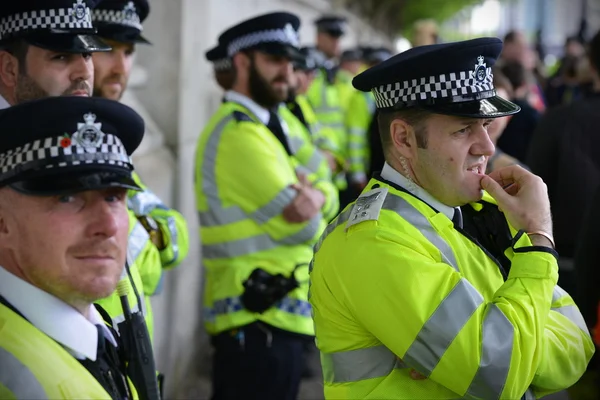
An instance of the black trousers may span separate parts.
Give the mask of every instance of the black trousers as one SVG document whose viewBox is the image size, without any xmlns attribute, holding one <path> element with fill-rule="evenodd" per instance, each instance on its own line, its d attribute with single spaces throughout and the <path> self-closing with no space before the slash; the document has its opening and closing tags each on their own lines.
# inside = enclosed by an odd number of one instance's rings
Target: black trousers
<svg viewBox="0 0 600 400">
<path fill-rule="evenodd" d="M 303 354 L 306 340 L 301 337 L 277 330 L 265 324 L 257 322 L 213 337 L 212 342 L 215 351 L 213 358 L 213 375 L 212 379 L 213 391 L 212 400 L 256 399 L 265 400 L 296 400 L 304 365 Z"/>
</svg>

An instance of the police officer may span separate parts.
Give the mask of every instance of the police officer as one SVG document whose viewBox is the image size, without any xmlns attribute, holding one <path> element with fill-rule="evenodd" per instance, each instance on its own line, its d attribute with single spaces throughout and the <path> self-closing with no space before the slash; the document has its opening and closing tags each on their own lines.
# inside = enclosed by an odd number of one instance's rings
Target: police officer
<svg viewBox="0 0 600 400">
<path fill-rule="evenodd" d="M 362 71 L 364 64 L 364 52 L 363 48 L 357 47 L 358 48 L 347 49 L 343 51 L 340 57 L 339 70 L 339 74 L 344 76 L 343 80 L 350 81 L 355 76 Z"/>
<path fill-rule="evenodd" d="M 138 175 L 134 173 L 134 178 L 143 191 L 130 191 L 128 197 L 128 204 L 131 220 L 130 228 L 129 255 L 128 261 L 139 271 L 142 285 L 139 289 L 144 293 L 146 321 L 152 337 L 153 331 L 153 318 L 150 300 L 150 296 L 157 294 L 164 270 L 170 269 L 178 265 L 186 257 L 189 247 L 188 240 L 187 223 L 179 212 L 166 206 L 161 199 L 145 186 Z M 100 37 L 113 48 L 108 52 L 93 54 L 94 72 L 93 95 L 114 100 L 120 100 L 127 86 L 133 65 L 136 44 L 151 44 L 142 34 L 143 28 L 142 24 L 150 12 L 149 3 L 145 0 L 103 0 L 92 12 L 92 19 Z M 103 305 L 117 321 L 121 319 L 120 305 L 115 297 L 103 300 Z"/>
<path fill-rule="evenodd" d="M 329 132 L 333 145 L 336 150 L 335 157 L 343 162 L 343 170 L 335 176 L 335 182 L 340 192 L 340 203 L 344 206 L 348 201 L 345 195 L 347 184 L 345 172 L 347 156 L 347 135 L 344 123 L 344 111 L 349 90 L 339 89 L 342 87 L 351 89 L 349 80 L 340 79 L 338 64 L 337 64 L 340 51 L 340 45 L 341 37 L 346 33 L 346 18 L 326 15 L 316 20 L 317 36 L 316 48 L 325 55 L 326 61 L 320 69 L 308 90 L 307 97 L 314 110 L 320 125 Z"/>
<path fill-rule="evenodd" d="M 143 138 L 144 122 L 132 109 L 118 103 L 103 99 L 68 97 L 52 97 L 11 107 L 0 112 L 0 130 L 4 133 L 0 145 L 0 326 L 4 327 L 0 335 L 0 398 L 35 399 L 130 399 L 139 397 L 136 389 L 127 381 L 124 349 L 120 338 L 91 303 L 112 293 L 121 277 L 126 258 L 128 223 L 126 203 L 127 190 L 140 190 L 131 175 L 133 168 L 130 156 Z"/>
<path fill-rule="evenodd" d="M 91 96 L 94 78 L 93 71 L 92 51 L 108 51 L 112 48 L 95 35 L 96 31 L 92 24 L 91 10 L 98 2 L 76 0 L 76 2 L 55 0 L 49 1 L 31 0 L 24 2 L 14 2 L 3 4 L 0 8 L 0 25 L 13 27 L 0 40 L 0 57 L 4 60 L 1 64 L 0 75 L 4 95 L 10 105 L 51 96 Z M 123 322 L 124 316 L 119 297 L 115 291 L 113 295 L 99 301 L 116 323 Z M 133 287 L 141 292 L 143 285 L 139 269 L 133 262 L 130 269 Z M 135 310 L 141 309 L 146 315 L 144 303 L 140 306 L 134 290 L 129 293 L 131 307 Z M 142 239 L 136 242 L 146 243 L 147 235 L 142 228 L 130 231 Z M 143 263 L 158 263 L 158 254 L 146 253 L 149 257 Z M 130 228 L 136 227 L 136 219 L 133 214 L 130 219 Z M 148 328 L 152 331 L 151 315 L 148 315 Z"/>
<path fill-rule="evenodd" d="M 297 395 L 303 364 L 302 354 L 305 342 L 312 339 L 314 333 L 310 306 L 307 300 L 308 263 L 312 255 L 312 246 L 325 227 L 322 211 L 326 204 L 326 194 L 296 172 L 297 165 L 277 111 L 279 106 L 288 98 L 289 77 L 292 72 L 292 59 L 298 56 L 298 30 L 300 22 L 297 16 L 283 12 L 262 15 L 242 22 L 226 30 L 219 38 L 233 64 L 236 79 L 231 90 L 225 93 L 225 100 L 198 138 L 195 174 L 195 189 L 200 221 L 203 263 L 205 267 L 204 314 L 205 325 L 215 349 L 213 361 L 213 399 L 294 399 Z"/>
<path fill-rule="evenodd" d="M 92 90 L 93 70 L 91 52 L 107 51 L 111 48 L 98 38 L 92 25 L 91 10 L 99 0 L 29 0 L 27 1 L 4 1 L 0 6 L 0 25 L 2 29 L 0 33 L 0 94 L 10 106 L 28 100 L 50 96 L 71 95 L 89 96 Z"/>
<path fill-rule="evenodd" d="M 587 328 L 571 297 L 557 285 L 558 271 L 547 190 L 541 179 L 515 165 L 484 176 L 486 164 L 495 149 L 486 131 L 491 119 L 519 112 L 519 107 L 495 95 L 491 69 L 503 46 L 497 38 L 480 38 L 467 41 L 412 48 L 358 75 L 352 82 L 357 89 L 374 93 L 386 162 L 380 174 L 370 180 L 361 196 L 331 223 L 318 243 L 312 265 L 310 296 L 323 368 L 326 398 L 480 398 L 533 399 L 572 386 L 584 372 L 594 350 Z"/>
<path fill-rule="evenodd" d="M 307 90 L 311 85 L 319 69 L 324 65 L 325 59 L 320 51 L 313 47 L 307 46 L 300 49 L 301 56 L 294 61 L 294 73 L 292 77 L 293 82 L 290 87 L 290 94 L 286 102 L 288 108 L 304 126 L 304 130 L 308 131 L 310 139 L 315 146 L 320 149 L 327 158 L 330 169 L 335 176 L 342 168 L 344 160 L 335 156 L 339 151 L 335 144 L 335 131 L 324 127 L 320 124 L 314 111 L 306 95 Z"/>
<path fill-rule="evenodd" d="M 349 100 L 348 111 L 345 117 L 345 121 L 349 136 L 348 142 L 349 166 L 349 181 L 357 196 L 364 188 L 372 172 L 369 168 L 372 162 L 377 163 L 378 168 L 384 163 L 377 126 L 375 100 L 371 92 L 363 92 L 354 90 Z M 372 67 L 388 59 L 392 54 L 390 50 L 385 47 L 365 47 L 363 51 L 363 60 L 368 67 Z"/>
</svg>

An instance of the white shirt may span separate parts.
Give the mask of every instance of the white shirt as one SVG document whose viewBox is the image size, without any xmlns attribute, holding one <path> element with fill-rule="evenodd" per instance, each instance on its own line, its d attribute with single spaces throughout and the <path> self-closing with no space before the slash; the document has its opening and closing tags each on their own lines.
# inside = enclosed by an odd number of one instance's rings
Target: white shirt
<svg viewBox="0 0 600 400">
<path fill-rule="evenodd" d="M 10 108 L 10 105 L 1 95 L 0 98 L 0 109 Z"/>
<path fill-rule="evenodd" d="M 76 358 L 81 359 L 86 358 L 96 362 L 97 355 L 98 333 L 95 325 L 102 325 L 105 336 L 116 348 L 117 344 L 111 332 L 106 326 L 101 316 L 92 304 L 90 306 L 89 319 L 85 318 L 80 312 L 56 297 L 30 284 L 10 273 L 0 266 L 0 294 L 33 325 L 41 331 L 59 343 Z"/>
<path fill-rule="evenodd" d="M 238 92 L 232 90 L 228 90 L 224 96 L 226 101 L 229 101 L 237 103 L 245 107 L 257 117 L 263 124 L 267 125 L 270 119 L 270 115 L 268 110 L 258 104 L 250 98 Z"/>
<path fill-rule="evenodd" d="M 264 125 L 268 125 L 270 118 L 270 114 L 268 110 L 258 104 L 250 98 L 238 92 L 230 90 L 225 93 L 224 97 L 226 101 L 234 102 L 243 106 L 255 115 Z M 289 139 L 289 128 L 286 122 L 276 113 L 277 117 L 285 135 Z"/>
<path fill-rule="evenodd" d="M 451 220 L 453 220 L 455 210 L 458 210 L 458 213 L 461 213 L 460 208 L 453 208 L 442 203 L 435 198 L 422 188 L 414 183 L 412 183 L 405 177 L 393 168 L 386 162 L 385 163 L 381 173 L 382 178 L 395 184 L 405 189 L 438 211 L 446 215 Z"/>
</svg>

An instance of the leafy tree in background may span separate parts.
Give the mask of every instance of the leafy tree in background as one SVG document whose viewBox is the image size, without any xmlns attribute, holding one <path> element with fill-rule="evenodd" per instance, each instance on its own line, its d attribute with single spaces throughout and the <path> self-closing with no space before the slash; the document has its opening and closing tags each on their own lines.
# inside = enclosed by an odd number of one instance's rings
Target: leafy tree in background
<svg viewBox="0 0 600 400">
<path fill-rule="evenodd" d="M 359 15 L 366 17 L 376 27 L 390 37 L 395 37 L 399 35 L 410 37 L 412 27 L 415 22 L 422 19 L 431 19 L 439 24 L 450 18 L 463 9 L 483 3 L 484 0 L 338 0 L 334 2 Z"/>
</svg>

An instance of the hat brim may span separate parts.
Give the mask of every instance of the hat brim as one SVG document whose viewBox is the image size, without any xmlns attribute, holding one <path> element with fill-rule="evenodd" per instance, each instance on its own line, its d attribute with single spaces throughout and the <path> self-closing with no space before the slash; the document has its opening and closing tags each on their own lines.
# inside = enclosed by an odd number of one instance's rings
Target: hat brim
<svg viewBox="0 0 600 400">
<path fill-rule="evenodd" d="M 345 35 L 345 31 L 344 30 L 336 29 L 321 29 L 321 32 L 323 32 L 334 38 L 340 38 Z"/>
<path fill-rule="evenodd" d="M 143 44 L 152 45 L 152 43 L 140 34 L 134 36 L 123 33 L 123 34 L 114 33 L 110 34 L 103 34 L 102 37 L 106 39 L 112 40 L 116 42 L 131 44 Z"/>
<path fill-rule="evenodd" d="M 9 184 L 11 188 L 23 194 L 35 196 L 51 196 L 64 195 L 93 190 L 101 190 L 113 188 L 121 188 L 131 190 L 142 190 L 140 186 L 135 182 L 131 175 L 120 172 L 104 171 L 89 171 L 87 172 L 64 174 L 64 173 L 31 178 Z"/>
<path fill-rule="evenodd" d="M 262 43 L 253 47 L 253 49 L 272 55 L 276 56 L 280 56 L 288 58 L 293 61 L 303 61 L 305 57 L 300 51 L 299 49 L 293 46 L 274 42 L 269 43 Z"/>
<path fill-rule="evenodd" d="M 118 42 L 132 44 L 146 44 L 151 45 L 152 43 L 141 35 L 141 33 L 138 29 L 115 24 L 99 24 L 97 27 L 97 35 L 102 38 Z"/>
<path fill-rule="evenodd" d="M 24 38 L 29 44 L 46 49 L 54 51 L 70 53 L 80 53 L 101 52 L 110 51 L 112 48 L 95 35 L 81 34 L 57 33 L 45 33 L 43 34 L 34 34 L 28 35 Z"/>
<path fill-rule="evenodd" d="M 483 99 L 471 101 L 425 106 L 422 107 L 437 114 L 449 115 L 474 118 L 496 118 L 516 114 L 522 109 L 519 106 L 497 95 Z"/>
</svg>

